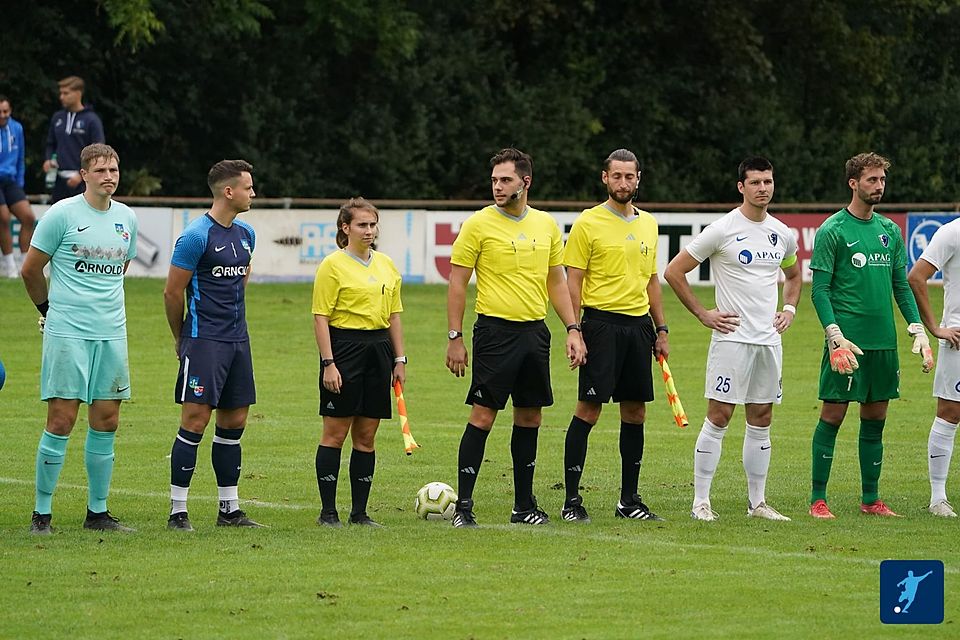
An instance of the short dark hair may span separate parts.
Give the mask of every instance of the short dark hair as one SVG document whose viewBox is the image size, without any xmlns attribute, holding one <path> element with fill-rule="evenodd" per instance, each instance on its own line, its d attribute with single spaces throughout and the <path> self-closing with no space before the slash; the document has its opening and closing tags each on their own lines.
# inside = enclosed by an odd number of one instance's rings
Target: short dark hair
<svg viewBox="0 0 960 640">
<path fill-rule="evenodd" d="M 115 159 L 119 165 L 119 157 L 116 151 L 109 145 L 102 143 L 94 143 L 83 148 L 80 155 L 81 168 L 87 171 L 96 159 Z"/>
<path fill-rule="evenodd" d="M 628 162 L 634 162 L 636 169 L 639 174 L 639 162 L 637 156 L 632 151 L 622 148 L 611 152 L 604 162 L 603 167 L 604 171 L 608 171 L 613 161 Z"/>
<path fill-rule="evenodd" d="M 865 152 L 848 159 L 845 165 L 846 179 L 859 179 L 866 169 L 879 167 L 885 170 L 891 166 L 890 160 L 874 152 Z"/>
<path fill-rule="evenodd" d="M 743 160 L 738 167 L 738 182 L 744 183 L 747 171 L 769 171 L 773 172 L 774 168 L 772 164 L 767 158 L 760 156 L 752 156 Z"/>
<path fill-rule="evenodd" d="M 12 102 L 6 95 L 0 94 L 0 102 L 8 102 L 12 107 Z"/>
<path fill-rule="evenodd" d="M 240 177 L 243 172 L 252 173 L 253 167 L 249 162 L 239 160 L 223 160 L 213 165 L 209 171 L 207 181 L 212 193 L 216 196 L 218 190 L 225 182 L 233 180 Z"/>
<path fill-rule="evenodd" d="M 83 79 L 78 76 L 68 76 L 58 81 L 58 87 L 83 92 L 85 89 L 85 84 Z"/>
<path fill-rule="evenodd" d="M 346 247 L 348 243 L 348 236 L 343 232 L 342 227 L 345 224 L 349 225 L 353 220 L 356 210 L 363 209 L 370 211 L 374 214 L 379 222 L 379 211 L 373 204 L 364 198 L 359 196 L 352 198 L 342 205 L 338 213 L 337 224 L 336 243 L 338 247 L 342 248 Z M 375 243 L 373 248 L 376 248 Z"/>
<path fill-rule="evenodd" d="M 489 159 L 491 168 L 507 162 L 514 162 L 516 173 L 521 177 L 532 177 L 533 163 L 531 156 L 515 148 L 504 148 Z"/>
</svg>

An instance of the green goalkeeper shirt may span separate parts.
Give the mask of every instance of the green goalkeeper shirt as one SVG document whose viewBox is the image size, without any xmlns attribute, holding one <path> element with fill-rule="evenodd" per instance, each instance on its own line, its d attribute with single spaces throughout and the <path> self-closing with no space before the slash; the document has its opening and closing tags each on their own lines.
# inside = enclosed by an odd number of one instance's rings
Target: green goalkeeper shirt
<svg viewBox="0 0 960 640">
<path fill-rule="evenodd" d="M 814 272 L 813 300 L 821 321 L 825 325 L 835 322 L 847 338 L 863 349 L 878 350 L 897 348 L 896 333 L 892 304 L 894 296 L 907 322 L 919 321 L 919 315 L 905 275 L 906 250 L 900 229 L 894 222 L 876 213 L 868 220 L 859 219 L 844 208 L 826 220 L 817 232 L 810 267 Z"/>
</svg>

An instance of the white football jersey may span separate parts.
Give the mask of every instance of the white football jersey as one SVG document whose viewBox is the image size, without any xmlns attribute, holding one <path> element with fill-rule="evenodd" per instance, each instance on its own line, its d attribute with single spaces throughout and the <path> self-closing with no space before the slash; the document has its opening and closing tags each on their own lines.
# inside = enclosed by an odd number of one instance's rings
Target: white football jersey
<svg viewBox="0 0 960 640">
<path fill-rule="evenodd" d="M 928 262 L 942 272 L 944 291 L 944 308 L 940 327 L 960 327 L 960 264 L 960 219 L 956 219 L 938 228 L 920 258 Z"/>
<path fill-rule="evenodd" d="M 772 324 L 777 310 L 779 274 L 783 262 L 797 255 L 797 243 L 792 231 L 782 222 L 768 214 L 762 222 L 753 222 L 743 215 L 738 207 L 709 225 L 684 248 L 698 263 L 710 259 L 710 267 L 716 287 L 716 306 L 721 311 L 736 312 L 740 317 L 740 324 L 736 331 L 726 334 L 714 331 L 712 340 L 740 342 L 765 345 L 779 345 L 782 340 Z"/>
</svg>

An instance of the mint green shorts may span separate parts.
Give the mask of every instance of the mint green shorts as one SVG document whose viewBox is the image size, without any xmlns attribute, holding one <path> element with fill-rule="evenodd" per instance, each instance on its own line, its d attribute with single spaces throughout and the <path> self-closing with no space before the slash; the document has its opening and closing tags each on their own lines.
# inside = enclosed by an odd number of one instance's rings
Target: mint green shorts
<svg viewBox="0 0 960 640">
<path fill-rule="evenodd" d="M 126 338 L 111 340 L 90 340 L 62 337 L 44 334 L 43 341 L 41 371 L 41 399 L 45 401 L 52 398 L 77 399 L 88 404 L 95 400 L 125 400 L 131 397 Z"/>
<path fill-rule="evenodd" d="M 897 350 L 866 350 L 863 355 L 856 356 L 860 367 L 851 375 L 843 375 L 832 371 L 829 361 L 829 351 L 825 346 L 822 358 L 818 399 L 829 402 L 848 402 L 853 401 L 863 404 L 899 398 L 899 388 L 900 370 Z"/>
</svg>

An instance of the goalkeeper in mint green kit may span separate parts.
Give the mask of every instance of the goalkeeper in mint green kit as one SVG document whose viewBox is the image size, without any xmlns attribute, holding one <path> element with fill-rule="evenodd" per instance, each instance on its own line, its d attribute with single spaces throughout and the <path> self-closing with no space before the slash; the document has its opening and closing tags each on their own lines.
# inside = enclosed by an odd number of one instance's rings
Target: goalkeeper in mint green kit
<svg viewBox="0 0 960 640">
<path fill-rule="evenodd" d="M 861 153 L 846 162 L 846 174 L 852 193 L 851 204 L 827 219 L 817 232 L 811 263 L 813 274 L 812 300 L 826 335 L 819 386 L 819 398 L 824 402 L 813 439 L 811 516 L 822 519 L 834 518 L 826 503 L 826 488 L 833 460 L 836 437 L 851 400 L 860 403 L 859 455 L 862 486 L 861 513 L 880 516 L 897 516 L 879 497 L 879 481 L 883 460 L 882 434 L 889 400 L 899 397 L 899 367 L 896 332 L 891 299 L 895 300 L 914 342 L 912 351 L 921 355 L 925 374 L 934 368 L 932 351 L 906 277 L 906 248 L 898 225 L 872 211 L 883 195 L 889 161 L 876 153 Z"/>
<path fill-rule="evenodd" d="M 52 497 L 65 459 L 68 440 L 78 416 L 80 403 L 88 404 L 88 427 L 84 450 L 88 484 L 88 501 L 84 529 L 132 532 L 108 512 L 106 503 L 114 464 L 114 437 L 118 426 L 121 401 L 130 398 L 123 282 L 128 263 L 136 254 L 137 218 L 131 209 L 111 199 L 119 183 L 119 161 L 115 150 L 104 144 L 93 144 L 82 149 L 80 176 L 86 184 L 84 193 L 57 202 L 47 211 L 37 227 L 21 272 L 28 295 L 40 311 L 43 340 L 40 387 L 42 400 L 47 402 L 47 423 L 40 439 L 36 462 L 36 499 L 30 532 L 42 535 L 51 534 Z M 46 265 L 50 265 L 50 288 L 43 274 Z"/>
</svg>

